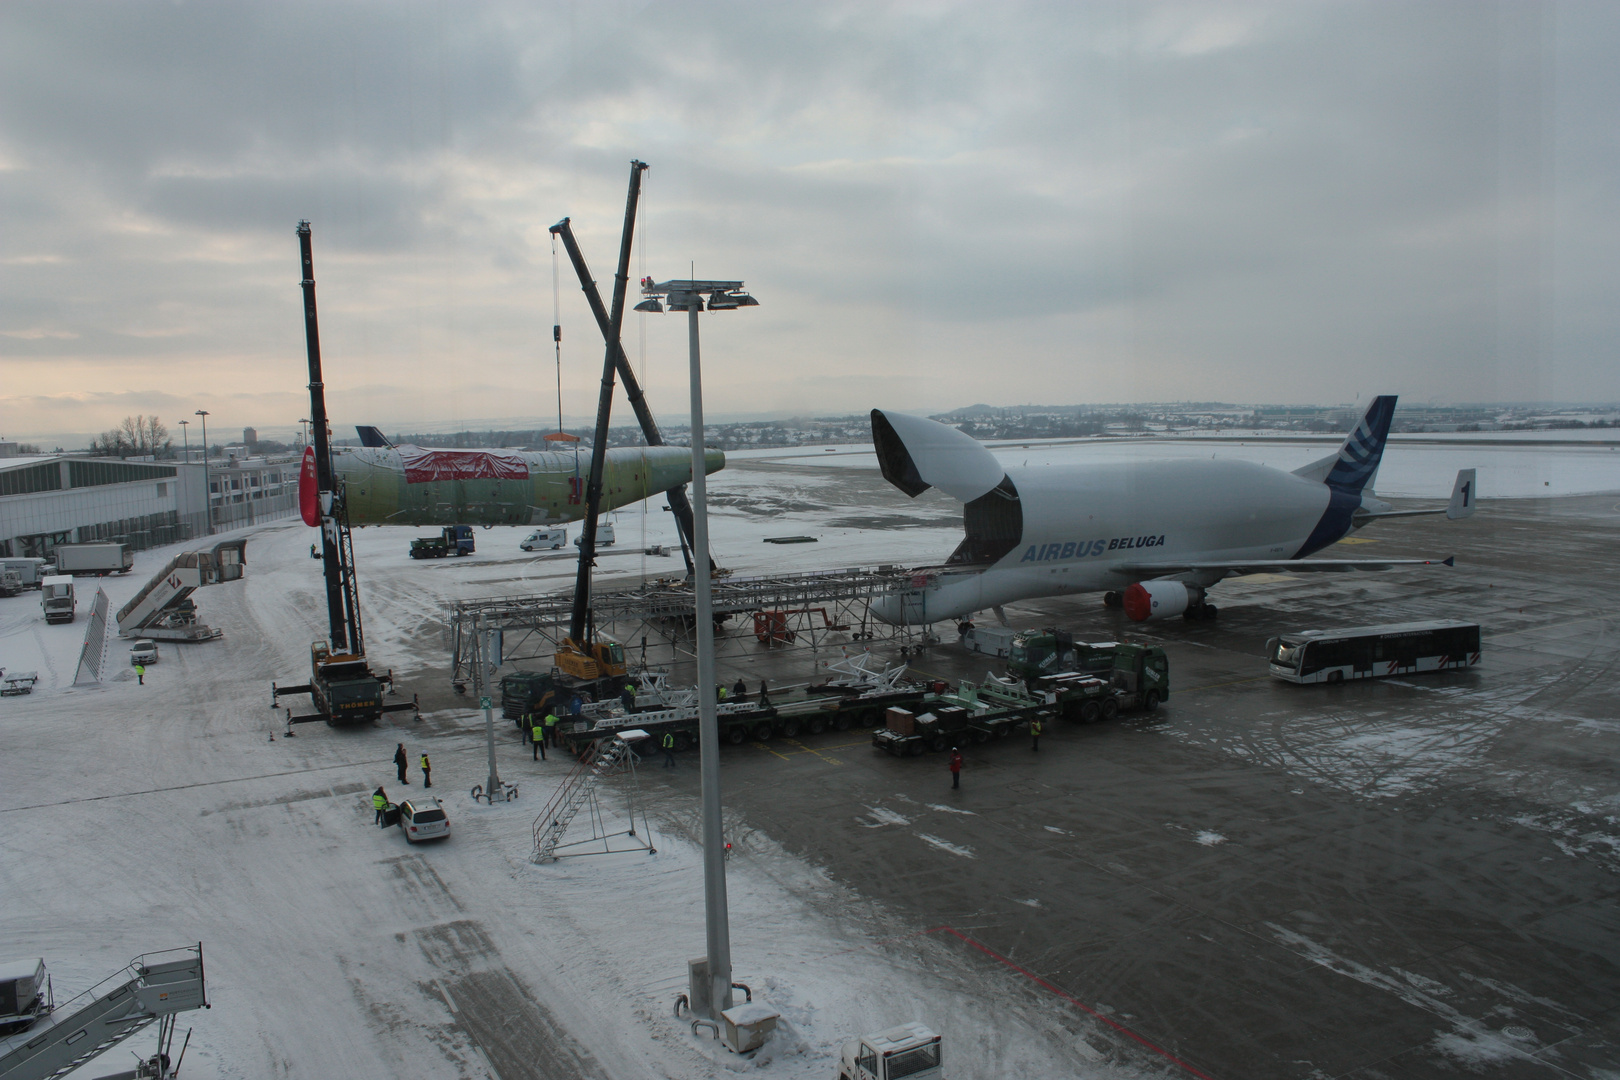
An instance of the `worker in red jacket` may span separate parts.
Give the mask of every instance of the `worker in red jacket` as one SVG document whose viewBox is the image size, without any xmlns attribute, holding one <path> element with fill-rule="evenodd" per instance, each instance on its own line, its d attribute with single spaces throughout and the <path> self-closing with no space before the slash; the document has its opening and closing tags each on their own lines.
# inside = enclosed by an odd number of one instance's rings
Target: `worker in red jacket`
<svg viewBox="0 0 1620 1080">
<path fill-rule="evenodd" d="M 949 759 L 949 768 L 952 775 L 952 789 L 960 789 L 960 775 L 963 762 L 963 758 L 959 748 L 953 747 Z"/>
</svg>

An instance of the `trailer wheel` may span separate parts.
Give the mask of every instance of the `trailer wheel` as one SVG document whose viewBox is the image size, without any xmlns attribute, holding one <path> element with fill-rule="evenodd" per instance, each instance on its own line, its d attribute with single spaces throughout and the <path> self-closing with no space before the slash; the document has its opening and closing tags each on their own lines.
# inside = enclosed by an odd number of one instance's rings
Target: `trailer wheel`
<svg viewBox="0 0 1620 1080">
<path fill-rule="evenodd" d="M 784 738 L 795 738 L 799 733 L 800 727 L 799 722 L 795 719 L 788 719 L 781 722 L 781 733 Z"/>
<path fill-rule="evenodd" d="M 673 749 L 677 752 L 683 752 L 691 748 L 692 744 L 692 738 L 688 733 L 682 732 L 677 732 L 674 737 L 674 744 Z"/>
<path fill-rule="evenodd" d="M 974 744 L 985 744 L 990 738 L 990 732 L 980 729 L 971 732 L 971 739 Z"/>
<path fill-rule="evenodd" d="M 929 740 L 928 749 L 933 752 L 937 753 L 945 751 L 949 745 L 949 741 L 944 734 L 936 734 Z"/>
<path fill-rule="evenodd" d="M 754 726 L 752 734 L 756 740 L 762 742 L 768 742 L 774 737 L 775 733 L 774 725 L 769 721 L 763 721 Z"/>
<path fill-rule="evenodd" d="M 1118 715 L 1119 707 L 1117 699 L 1112 697 L 1108 697 L 1102 700 L 1100 707 L 1100 711 L 1101 719 L 1106 722 L 1114 720 Z"/>
<path fill-rule="evenodd" d="M 992 730 L 995 737 L 999 739 L 1004 738 L 1010 735 L 1014 726 L 1009 722 L 1004 721 L 995 725 Z"/>
<path fill-rule="evenodd" d="M 745 742 L 748 734 L 745 726 L 741 725 L 736 725 L 728 729 L 726 733 L 727 741 L 732 745 L 740 745 Z"/>
<path fill-rule="evenodd" d="M 908 756 L 920 756 L 925 752 L 925 747 L 923 743 L 920 739 L 916 739 L 907 744 L 906 752 Z"/>
<path fill-rule="evenodd" d="M 1143 711 L 1152 712 L 1156 710 L 1160 701 L 1158 692 L 1153 690 L 1148 690 L 1143 697 L 1142 704 Z"/>
<path fill-rule="evenodd" d="M 841 732 L 846 731 L 851 727 L 852 723 L 851 717 L 847 713 L 839 712 L 834 715 L 832 722 L 834 729 Z"/>
<path fill-rule="evenodd" d="M 822 734 L 826 729 L 827 725 L 827 721 L 825 717 L 820 715 L 811 718 L 808 724 L 808 729 L 811 734 Z"/>
<path fill-rule="evenodd" d="M 1098 702 L 1094 700 L 1087 700 L 1080 704 L 1080 720 L 1084 723 L 1094 723 L 1098 720 L 1100 711 Z"/>
</svg>

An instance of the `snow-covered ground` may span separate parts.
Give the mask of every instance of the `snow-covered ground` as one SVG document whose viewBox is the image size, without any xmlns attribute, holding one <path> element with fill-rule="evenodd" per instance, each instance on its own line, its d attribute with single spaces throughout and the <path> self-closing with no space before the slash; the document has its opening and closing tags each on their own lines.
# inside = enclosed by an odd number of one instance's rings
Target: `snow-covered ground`
<svg viewBox="0 0 1620 1080">
<path fill-rule="evenodd" d="M 0 700 L 4 779 L 0 795 L 0 931 L 5 957 L 45 957 L 60 1000 L 100 980 L 137 954 L 202 940 L 214 1009 L 181 1017 L 195 1031 L 184 1064 L 187 1077 L 341 1076 L 347 1078 L 576 1076 L 694 1078 L 761 1069 L 782 1077 L 828 1078 L 842 1038 L 913 1019 L 948 1032 L 950 1076 L 1131 1076 L 1075 1034 L 1091 1022 L 1071 1007 L 960 945 L 901 922 L 758 834 L 743 829 L 728 871 L 736 978 L 783 1013 L 784 1027 L 761 1055 L 739 1061 L 671 1015 L 690 957 L 703 954 L 702 884 L 695 804 L 667 794 L 649 804 L 656 855 L 623 854 L 531 866 L 532 822 L 567 766 L 558 759 L 536 765 L 503 722 L 496 731 L 502 776 L 521 783 L 521 800 L 492 808 L 472 804 L 467 791 L 487 776 L 482 717 L 468 709 L 351 731 L 306 724 L 289 740 L 270 705 L 270 680 L 303 681 L 310 640 L 325 635 L 319 565 L 308 558 L 309 530 L 293 519 L 248 530 L 246 579 L 196 594 L 205 621 L 225 631 L 223 641 L 166 646 L 139 686 L 127 661 L 127 643 L 114 642 L 104 685 L 72 686 L 94 579 L 80 579 L 80 618 L 72 625 L 46 626 L 35 593 L 0 601 L 0 667 L 41 672 L 36 694 Z M 369 653 L 400 673 L 445 660 L 439 608 L 452 598 L 555 589 L 572 583 L 572 551 L 525 555 L 517 528 L 479 531 L 477 556 L 418 564 L 404 554 L 411 529 L 368 529 L 355 533 Z M 759 499 L 792 499 L 793 483 L 739 472 L 714 485 L 716 549 L 739 568 L 791 565 L 805 550 L 760 544 L 761 536 L 804 531 L 803 515 L 783 529 Z M 421 790 L 396 786 L 390 758 L 401 740 L 413 757 L 427 751 L 455 835 L 423 850 L 372 824 L 370 791 L 381 782 L 395 799 Z M 641 513 L 618 514 L 619 547 L 603 555 L 604 578 L 675 572 L 680 558 L 644 557 Z M 875 535 L 850 527 L 824 535 L 817 560 L 872 561 Z M 133 574 L 101 580 L 115 612 L 173 552 L 140 552 Z M 889 558 L 949 549 L 955 524 L 942 524 Z M 646 542 L 674 542 L 667 513 L 645 514 Z M 123 1047 L 79 1072 L 95 1076 L 129 1060 Z M 149 1036 L 125 1045 L 149 1055 Z"/>
<path fill-rule="evenodd" d="M 451 709 L 349 732 L 309 724 L 290 741 L 269 706 L 269 681 L 303 681 L 309 641 L 325 634 L 319 565 L 308 558 L 309 529 L 287 520 L 250 530 L 246 580 L 196 594 L 205 619 L 227 635 L 213 644 L 169 647 L 139 687 L 116 641 L 104 685 L 72 686 L 93 582 L 82 578 L 79 621 L 47 627 L 34 592 L 0 602 L 0 668 L 40 671 L 35 695 L 0 699 L 0 888 L 0 959 L 45 956 L 61 998 L 105 977 L 137 953 L 202 940 L 215 1009 L 182 1018 L 196 1029 L 185 1063 L 187 1077 L 583 1076 L 693 1078 L 762 1068 L 782 1077 L 828 1077 L 842 1037 L 915 1018 L 947 1031 L 952 1077 L 1113 1076 L 1131 1069 L 1103 1061 L 1084 1037 L 1090 1021 L 1013 973 L 903 922 L 747 829 L 728 870 L 736 976 L 782 1012 L 787 1022 L 773 1045 L 750 1062 L 730 1058 L 670 1016 L 689 959 L 704 951 L 695 805 L 668 794 L 649 805 L 657 854 L 616 855 L 539 867 L 528 864 L 531 821 L 566 768 L 559 760 L 534 765 L 505 724 L 497 730 L 501 773 L 523 788 L 517 804 L 478 808 L 466 795 L 486 774 L 481 716 Z M 938 561 L 960 540 L 960 508 L 930 493 L 913 502 L 878 479 L 870 446 L 744 452 L 711 481 L 712 533 L 719 562 L 739 573 Z M 410 683 L 413 669 L 445 664 L 441 606 L 451 599 L 567 589 L 574 575 L 573 551 L 520 553 L 521 529 L 480 530 L 475 557 L 418 564 L 405 555 L 410 529 L 364 529 L 355 534 L 369 653 Z M 1604 447 L 1393 446 L 1380 473 L 1380 493 L 1445 498 L 1456 468 L 1476 465 L 1487 498 L 1620 490 L 1620 452 Z M 422 851 L 371 825 L 369 791 L 382 782 L 397 799 L 390 759 L 396 742 L 429 755 L 456 835 Z M 997 447 L 1009 465 L 1216 453 L 1292 468 L 1326 454 L 1321 445 L 1266 440 L 1193 446 L 1160 440 Z M 641 554 L 648 543 L 676 547 L 671 517 L 656 504 L 615 514 L 619 545 L 602 553 L 600 582 L 675 575 L 681 560 Z M 115 612 L 174 551 L 141 552 L 133 574 L 103 581 Z M 813 534 L 816 545 L 773 546 L 764 537 Z"/>
</svg>

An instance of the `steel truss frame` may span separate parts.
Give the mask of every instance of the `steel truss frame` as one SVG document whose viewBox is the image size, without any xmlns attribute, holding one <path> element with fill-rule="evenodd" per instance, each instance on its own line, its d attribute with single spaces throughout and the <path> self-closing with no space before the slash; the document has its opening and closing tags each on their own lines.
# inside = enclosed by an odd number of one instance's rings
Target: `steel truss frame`
<svg viewBox="0 0 1620 1080">
<path fill-rule="evenodd" d="M 935 642 L 925 626 L 893 626 L 872 618 L 869 606 L 874 599 L 910 588 L 918 572 L 886 565 L 784 575 L 718 578 L 713 582 L 714 613 L 744 618 L 745 624 L 716 641 L 721 655 L 737 655 L 761 647 L 751 621 L 756 613 L 782 612 L 795 643 L 806 642 L 811 650 L 846 642 L 882 641 L 901 644 L 903 654 Z M 572 593 L 535 596 L 503 596 L 456 601 L 446 605 L 446 634 L 451 653 L 451 680 L 459 688 L 465 686 L 478 661 L 479 639 L 474 627 L 478 620 L 503 632 L 503 660 L 508 663 L 548 658 L 569 629 Z M 691 584 L 683 579 L 658 579 L 620 590 L 596 592 L 591 609 L 597 629 L 625 645 L 627 656 L 641 650 L 640 662 L 649 664 L 648 649 L 660 649 L 656 662 L 672 661 L 692 649 L 695 602 Z"/>
</svg>

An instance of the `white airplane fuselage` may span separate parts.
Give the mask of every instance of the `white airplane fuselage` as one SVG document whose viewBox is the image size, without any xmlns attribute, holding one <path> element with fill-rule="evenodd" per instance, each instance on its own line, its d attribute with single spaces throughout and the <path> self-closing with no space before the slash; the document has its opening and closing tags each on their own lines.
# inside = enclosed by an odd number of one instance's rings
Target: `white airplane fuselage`
<svg viewBox="0 0 1620 1080">
<path fill-rule="evenodd" d="M 1033 597 L 1121 589 L 1146 575 L 1130 567 L 1165 561 L 1209 562 L 1291 559 L 1343 537 L 1352 527 L 1347 507 L 1326 522 L 1333 494 L 1325 484 L 1262 465 L 1234 460 L 1190 459 L 1006 469 L 1006 476 L 1017 493 L 1021 526 L 1016 544 L 990 564 L 947 566 L 920 575 L 923 584 L 873 603 L 873 613 L 887 622 L 917 624 L 964 617 L 974 612 Z M 1189 584 L 1210 585 L 1220 574 L 1181 575 Z"/>
</svg>

